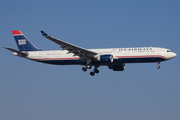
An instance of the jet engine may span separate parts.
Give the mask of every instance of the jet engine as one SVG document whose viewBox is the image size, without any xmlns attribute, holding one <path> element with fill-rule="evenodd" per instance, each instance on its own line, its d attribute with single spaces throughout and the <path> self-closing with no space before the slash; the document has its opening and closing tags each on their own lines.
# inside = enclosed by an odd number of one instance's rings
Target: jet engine
<svg viewBox="0 0 180 120">
<path fill-rule="evenodd" d="M 114 60 L 113 55 L 109 54 L 105 54 L 107 55 L 100 55 L 96 57 L 97 61 L 111 63 L 113 63 L 113 58 Z"/>
<path fill-rule="evenodd" d="M 124 71 L 125 69 L 125 64 L 124 63 L 122 64 L 115 65 L 111 65 L 110 64 L 109 69 L 112 69 L 114 71 Z"/>
</svg>

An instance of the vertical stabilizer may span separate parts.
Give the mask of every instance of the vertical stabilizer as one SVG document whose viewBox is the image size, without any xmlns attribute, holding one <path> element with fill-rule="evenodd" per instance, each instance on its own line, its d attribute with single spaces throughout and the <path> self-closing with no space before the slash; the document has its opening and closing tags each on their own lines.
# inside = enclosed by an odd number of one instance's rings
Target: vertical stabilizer
<svg viewBox="0 0 180 120">
<path fill-rule="evenodd" d="M 21 31 L 17 30 L 13 30 L 12 32 L 16 42 L 19 49 L 19 51 L 40 51 L 40 49 L 39 49 L 32 44 L 22 33 Z"/>
</svg>

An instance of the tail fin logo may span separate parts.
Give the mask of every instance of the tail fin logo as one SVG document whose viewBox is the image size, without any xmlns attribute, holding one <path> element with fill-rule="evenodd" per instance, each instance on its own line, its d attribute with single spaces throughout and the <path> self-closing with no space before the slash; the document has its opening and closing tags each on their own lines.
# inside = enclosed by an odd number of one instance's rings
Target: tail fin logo
<svg viewBox="0 0 180 120">
<path fill-rule="evenodd" d="M 19 50 L 20 51 L 42 51 L 36 47 L 26 38 L 24 34 L 22 34 L 22 32 L 18 30 L 13 30 L 12 32 L 14 37 Z"/>
<path fill-rule="evenodd" d="M 18 45 L 26 45 L 26 39 L 20 39 L 22 40 L 18 40 Z"/>
</svg>

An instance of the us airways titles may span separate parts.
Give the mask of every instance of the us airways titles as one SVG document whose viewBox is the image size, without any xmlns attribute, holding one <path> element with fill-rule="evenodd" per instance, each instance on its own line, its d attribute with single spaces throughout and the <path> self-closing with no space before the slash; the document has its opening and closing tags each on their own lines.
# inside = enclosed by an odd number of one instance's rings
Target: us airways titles
<svg viewBox="0 0 180 120">
<path fill-rule="evenodd" d="M 118 50 L 120 51 L 150 51 L 154 50 L 150 47 L 146 47 L 144 48 L 122 48 Z"/>
</svg>

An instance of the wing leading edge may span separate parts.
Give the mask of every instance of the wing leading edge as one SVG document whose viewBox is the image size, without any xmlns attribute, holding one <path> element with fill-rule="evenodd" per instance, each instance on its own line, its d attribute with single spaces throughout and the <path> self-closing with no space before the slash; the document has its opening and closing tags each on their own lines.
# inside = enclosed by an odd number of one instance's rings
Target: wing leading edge
<svg viewBox="0 0 180 120">
<path fill-rule="evenodd" d="M 48 39 L 58 44 L 59 46 L 60 44 L 60 47 L 64 50 L 66 50 L 70 52 L 68 53 L 72 53 L 75 55 L 73 56 L 78 56 L 82 59 L 92 58 L 93 57 L 98 54 L 98 53 L 91 51 L 81 47 L 77 46 L 74 45 L 58 39 L 50 36 L 43 31 L 41 31 L 42 35 Z"/>
</svg>

